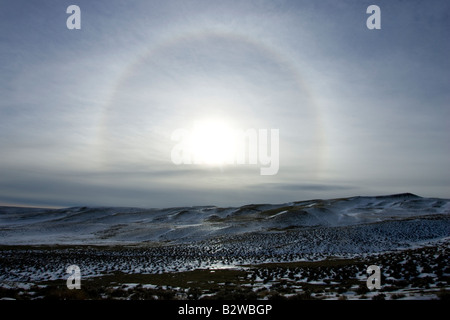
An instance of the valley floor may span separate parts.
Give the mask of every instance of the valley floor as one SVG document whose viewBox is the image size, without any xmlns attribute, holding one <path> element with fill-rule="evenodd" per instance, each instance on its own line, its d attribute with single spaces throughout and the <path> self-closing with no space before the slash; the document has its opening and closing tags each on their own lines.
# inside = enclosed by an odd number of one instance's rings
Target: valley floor
<svg viewBox="0 0 450 320">
<path fill-rule="evenodd" d="M 245 300 L 300 299 L 449 299 L 450 293 L 449 239 L 417 247 L 376 253 L 330 256 L 313 254 L 309 256 L 269 255 L 260 257 L 240 256 L 238 251 L 228 255 L 207 246 L 197 247 L 186 244 L 180 245 L 158 244 L 135 246 L 0 246 L 0 299 L 163 299 L 167 300 L 180 299 L 192 300 L 203 299 Z M 81 289 L 69 290 L 66 285 L 67 277 L 66 268 L 74 264 L 81 268 Z M 369 265 L 378 265 L 381 270 L 381 288 L 372 291 L 368 290 L 366 282 L 368 275 L 366 270 Z"/>
</svg>

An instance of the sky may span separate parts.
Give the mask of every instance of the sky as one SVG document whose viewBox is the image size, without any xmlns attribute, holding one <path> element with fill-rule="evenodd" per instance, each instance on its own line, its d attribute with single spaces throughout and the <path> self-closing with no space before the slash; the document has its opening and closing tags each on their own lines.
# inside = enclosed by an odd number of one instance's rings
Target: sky
<svg viewBox="0 0 450 320">
<path fill-rule="evenodd" d="M 49 207 L 96 206 L 169 207 L 202 205 L 235 206 L 253 203 L 282 203 L 291 201 L 411 192 L 425 197 L 450 198 L 450 36 L 450 1 L 353 1 L 251 0 L 157 1 L 49 1 L 0 0 L 0 205 L 44 206 Z M 235 132 L 257 133 L 257 160 L 251 163 L 249 153 L 242 163 L 226 147 Z M 183 156 L 197 150 L 210 157 L 221 155 L 232 161 L 176 163 L 172 154 L 181 149 Z M 378 5 L 381 11 L 381 29 L 369 29 L 365 23 L 371 15 L 365 12 L 370 5 Z M 80 7 L 80 29 L 68 29 L 67 24 L 74 12 L 65 12 L 70 4 Z M 262 159 L 264 145 L 275 171 L 268 175 L 260 174 L 269 164 Z M 174 132 L 185 133 L 176 139 Z"/>
</svg>

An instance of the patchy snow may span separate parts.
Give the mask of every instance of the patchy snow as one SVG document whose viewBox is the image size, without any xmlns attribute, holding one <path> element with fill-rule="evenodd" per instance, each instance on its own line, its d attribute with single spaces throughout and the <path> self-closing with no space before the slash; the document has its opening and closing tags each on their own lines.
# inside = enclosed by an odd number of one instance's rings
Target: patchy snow
<svg viewBox="0 0 450 320">
<path fill-rule="evenodd" d="M 325 267 L 328 258 L 382 260 L 380 266 L 386 283 L 408 282 L 412 278 L 421 289 L 417 291 L 408 284 L 384 293 L 386 299 L 429 299 L 436 296 L 449 275 L 447 264 L 450 239 L 450 200 L 422 198 L 408 194 L 390 196 L 301 201 L 284 204 L 247 205 L 237 208 L 195 207 L 156 209 L 120 208 L 89 208 L 47 209 L 0 207 L 0 244 L 9 245 L 0 247 L 0 281 L 3 288 L 13 288 L 33 291 L 32 283 L 68 278 L 65 269 L 73 263 L 81 267 L 83 279 L 120 272 L 131 274 L 156 274 L 208 269 L 213 273 L 223 269 L 252 270 L 252 265 L 266 263 L 323 261 Z M 280 273 L 273 280 L 265 273 L 255 273 L 251 281 L 253 291 L 270 290 L 281 282 L 291 283 L 287 297 L 304 292 L 301 283 L 322 287 L 338 285 L 341 270 L 332 269 L 320 275 L 300 267 Z M 359 289 L 353 286 L 347 288 L 338 296 L 319 292 L 318 297 L 326 299 L 376 299 L 377 292 L 368 292 L 363 296 L 354 293 Z M 343 270 L 352 275 L 352 279 L 364 283 L 367 278 L 366 265 Z M 418 249 L 427 250 L 428 246 L 439 250 L 431 250 L 425 263 L 422 256 L 413 254 L 405 255 L 404 251 Z M 134 288 L 139 284 L 125 283 L 126 288 Z M 387 263 L 385 257 L 391 255 L 397 257 Z M 151 284 L 144 284 L 144 288 L 157 289 Z"/>
<path fill-rule="evenodd" d="M 249 205 L 236 208 L 203 207 L 190 207 L 159 209 L 119 208 L 96 208 L 82 207 L 62 209 L 48 209 L 0 207 L 0 244 L 12 245 L 29 244 L 113 244 L 138 243 L 153 241 L 169 241 L 186 242 L 197 241 L 224 235 L 238 235 L 255 232 L 276 232 L 294 228 L 315 227 L 347 227 L 375 223 L 390 222 L 431 216 L 450 215 L 450 200 L 423 198 L 409 194 L 398 195 L 377 197 L 356 197 L 340 199 L 305 201 L 274 205 Z M 423 219 L 423 228 L 429 228 L 429 220 Z M 391 233 L 397 232 L 397 225 L 393 224 L 394 228 Z"/>
</svg>

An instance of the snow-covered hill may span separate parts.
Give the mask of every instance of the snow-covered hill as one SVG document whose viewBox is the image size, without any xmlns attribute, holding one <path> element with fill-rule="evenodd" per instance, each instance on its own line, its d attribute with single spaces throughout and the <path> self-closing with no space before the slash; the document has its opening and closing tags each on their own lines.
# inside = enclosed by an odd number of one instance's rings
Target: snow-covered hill
<svg viewBox="0 0 450 320">
<path fill-rule="evenodd" d="M 62 209 L 46 209 L 10 207 L 0 207 L 0 244 L 16 245 L 23 244 L 121 244 L 152 242 L 190 242 L 246 235 L 256 236 L 273 234 L 280 238 L 303 234 L 345 234 L 357 234 L 363 230 L 394 236 L 410 235 L 417 240 L 438 239 L 450 236 L 450 199 L 424 198 L 408 193 L 406 194 L 371 197 L 355 197 L 338 199 L 301 201 L 282 204 L 256 204 L 226 208 L 207 206 L 158 209 L 91 207 L 81 207 Z"/>
</svg>

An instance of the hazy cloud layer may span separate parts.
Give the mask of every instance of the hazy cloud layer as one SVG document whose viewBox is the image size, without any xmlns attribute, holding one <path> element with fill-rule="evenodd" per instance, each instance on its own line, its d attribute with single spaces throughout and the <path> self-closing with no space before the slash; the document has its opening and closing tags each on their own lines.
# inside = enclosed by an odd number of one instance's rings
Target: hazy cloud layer
<svg viewBox="0 0 450 320">
<path fill-rule="evenodd" d="M 81 30 L 68 30 L 66 9 L 71 1 L 0 1 L 0 203 L 55 206 L 100 205 L 153 207 L 214 204 L 223 206 L 267 202 L 279 203 L 304 199 L 407 192 L 433 197 L 449 197 L 450 120 L 450 41 L 448 37 L 450 2 L 432 1 L 425 5 L 422 1 L 376 1 L 382 12 L 382 30 L 368 30 L 366 8 L 373 3 L 369 1 L 96 1 L 76 1 L 81 10 Z M 171 162 L 172 132 L 178 128 L 190 129 L 195 121 L 210 117 L 224 119 L 240 129 L 280 129 L 280 167 L 277 175 L 260 177 L 261 164 L 214 167 L 198 165 L 176 165 Z"/>
</svg>

